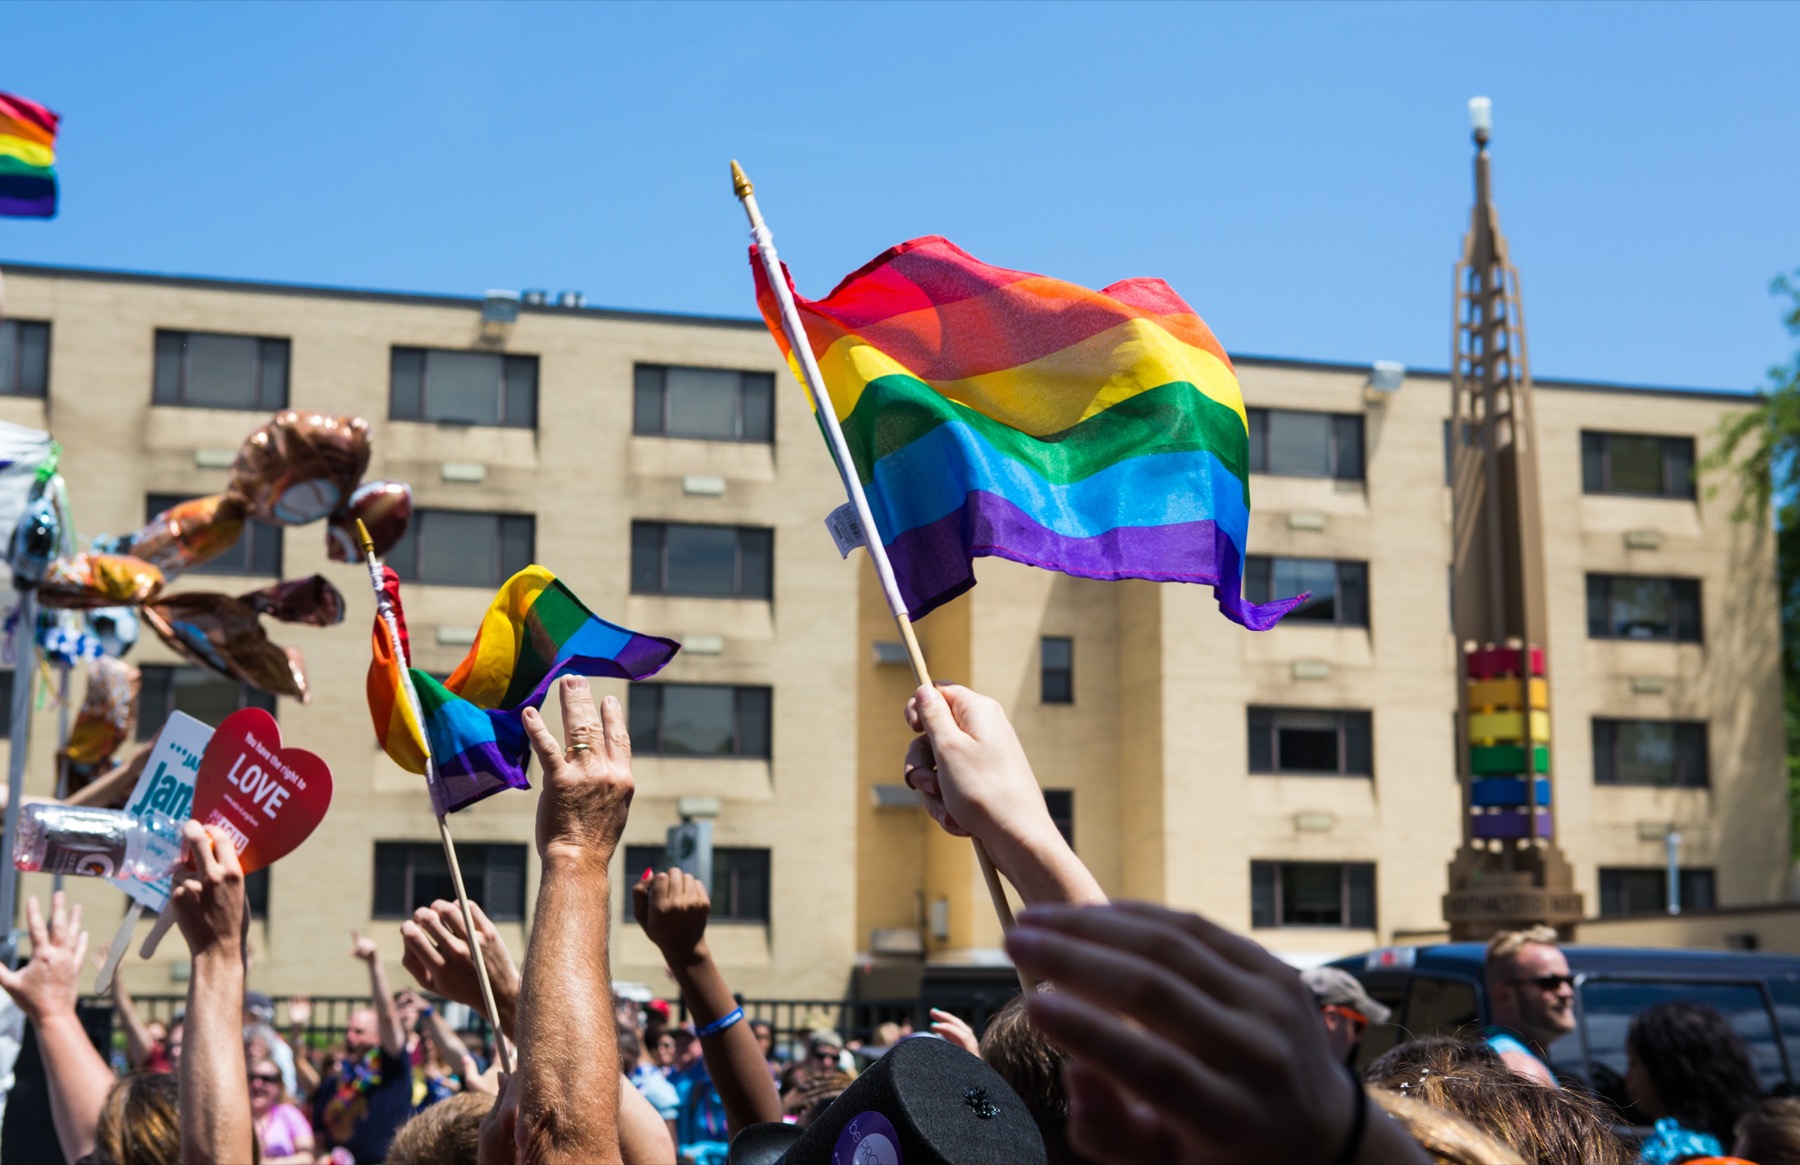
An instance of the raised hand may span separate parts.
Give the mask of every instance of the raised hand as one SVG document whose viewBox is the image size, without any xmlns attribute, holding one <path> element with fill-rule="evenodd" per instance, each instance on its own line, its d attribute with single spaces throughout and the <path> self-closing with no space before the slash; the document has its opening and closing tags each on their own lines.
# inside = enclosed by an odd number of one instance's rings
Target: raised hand
<svg viewBox="0 0 1800 1165">
<path fill-rule="evenodd" d="M 308 995 L 296 995 L 291 997 L 288 1002 L 288 1013 L 290 1026 L 297 1028 L 302 1028 L 309 1024 L 312 1016 L 313 1006 Z"/>
<path fill-rule="evenodd" d="M 215 827 L 204 827 L 191 819 L 183 825 L 184 866 L 178 867 L 169 906 L 194 958 L 214 952 L 242 956 L 248 916 L 243 873 L 236 848 L 227 834 Z"/>
<path fill-rule="evenodd" d="M 440 899 L 428 907 L 421 907 L 399 928 L 405 948 L 402 965 L 423 988 L 445 998 L 460 1002 L 480 1011 L 485 1009 L 472 951 L 458 905 Z M 512 957 L 496 928 L 478 906 L 471 902 L 471 910 L 500 1016 L 501 1031 L 510 1037 L 519 987 L 519 974 Z"/>
<path fill-rule="evenodd" d="M 359 930 L 351 930 L 353 940 L 350 953 L 354 957 L 370 964 L 375 963 L 379 956 L 378 947 L 374 939 L 360 935 Z"/>
<path fill-rule="evenodd" d="M 78 994 L 77 983 L 88 946 L 88 933 L 81 928 L 82 907 L 78 904 L 66 911 L 63 891 L 56 891 L 52 897 L 50 918 L 46 921 L 39 901 L 34 895 L 27 900 L 26 915 L 32 946 L 31 960 L 16 972 L 0 963 L 0 985 L 33 1023 L 41 1025 L 46 1017 L 64 1014 L 74 1015 Z"/>
<path fill-rule="evenodd" d="M 979 1041 L 975 1033 L 968 1023 L 952 1013 L 932 1007 L 929 1012 L 932 1020 L 929 1026 L 931 1031 L 956 1046 L 976 1056 L 980 1055 Z"/>
<path fill-rule="evenodd" d="M 633 910 L 635 919 L 673 969 L 691 960 L 701 951 L 710 908 L 710 900 L 705 886 L 696 877 L 681 870 L 670 870 L 639 881 L 633 888 Z"/>
<path fill-rule="evenodd" d="M 568 675 L 561 682 L 561 706 L 567 742 L 560 746 L 537 709 L 527 708 L 523 714 L 524 728 L 545 775 L 537 813 L 537 846 L 540 857 L 566 856 L 608 863 L 623 832 L 634 790 L 631 768 L 631 747 L 623 709 L 613 696 L 604 697 L 597 712 L 586 678 Z"/>
</svg>

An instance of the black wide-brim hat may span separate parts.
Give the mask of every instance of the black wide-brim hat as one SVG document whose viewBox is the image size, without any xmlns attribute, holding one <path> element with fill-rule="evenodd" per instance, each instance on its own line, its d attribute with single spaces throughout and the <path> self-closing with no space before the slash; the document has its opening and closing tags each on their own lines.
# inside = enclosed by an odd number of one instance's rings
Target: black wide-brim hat
<svg viewBox="0 0 1800 1165">
<path fill-rule="evenodd" d="M 733 1138 L 726 1165 L 1046 1165 L 1043 1140 L 1026 1106 L 1000 1076 L 978 1058 L 936 1037 L 911 1037 L 895 1045 L 847 1088 L 803 1131 L 777 1124 L 752 1125 Z"/>
</svg>

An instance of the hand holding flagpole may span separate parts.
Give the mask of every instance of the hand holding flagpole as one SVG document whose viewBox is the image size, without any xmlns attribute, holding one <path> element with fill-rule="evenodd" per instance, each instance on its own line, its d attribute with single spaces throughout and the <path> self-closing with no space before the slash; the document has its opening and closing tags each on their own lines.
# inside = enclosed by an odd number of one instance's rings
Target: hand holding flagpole
<svg viewBox="0 0 1800 1165">
<path fill-rule="evenodd" d="M 411 661 L 405 657 L 398 621 L 384 591 L 381 566 L 375 552 L 373 541 L 361 519 L 356 521 L 357 544 L 364 556 L 377 602 L 379 618 L 386 629 L 395 652 L 403 695 L 420 730 L 429 787 L 437 789 L 438 780 L 416 690 L 408 670 Z M 475 927 L 469 900 L 444 812 L 437 812 L 436 817 L 441 842 L 451 876 L 465 931 L 472 938 L 469 943 L 480 986 L 486 1017 L 494 1031 L 496 1052 L 502 1071 L 509 1074 L 514 1070 L 506 1039 L 502 1032 L 479 932 Z"/>
<path fill-rule="evenodd" d="M 874 565 L 884 595 L 904 643 L 917 681 L 922 687 L 933 683 L 885 548 L 880 537 L 825 382 L 812 351 L 769 230 L 757 205 L 752 184 L 736 161 L 731 162 L 734 192 L 745 208 L 758 255 L 781 309 L 782 325 L 793 357 L 798 366 L 817 415 L 821 418 L 833 459 L 864 536 L 864 545 Z M 972 839 L 976 856 L 995 910 L 1004 930 L 1011 930 L 1015 921 L 997 870 L 980 839 Z M 1028 994 L 1035 986 L 1021 970 L 1019 980 Z"/>
</svg>

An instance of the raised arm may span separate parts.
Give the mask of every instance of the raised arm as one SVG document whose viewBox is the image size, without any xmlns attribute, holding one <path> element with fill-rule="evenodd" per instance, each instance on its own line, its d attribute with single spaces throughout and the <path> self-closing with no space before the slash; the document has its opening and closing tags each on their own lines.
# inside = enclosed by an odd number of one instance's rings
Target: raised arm
<svg viewBox="0 0 1800 1165">
<path fill-rule="evenodd" d="M 125 1050 L 127 1065 L 134 1071 L 141 1069 L 148 1058 L 154 1046 L 154 1041 L 136 1009 L 134 1001 L 124 982 L 124 975 L 115 973 L 112 979 L 110 991 L 115 1017 L 123 1028 L 126 1044 Z"/>
<path fill-rule="evenodd" d="M 76 1015 L 77 983 L 89 936 L 81 927 L 81 905 L 65 911 L 63 892 L 54 893 L 48 923 L 35 895 L 27 900 L 26 917 L 32 944 L 32 958 L 17 972 L 0 964 L 0 987 L 4 988 L 34 1026 L 46 1075 L 53 1123 L 64 1156 L 72 1162 L 94 1151 L 100 1115 L 114 1080 L 112 1072 L 93 1045 Z"/>
<path fill-rule="evenodd" d="M 647 936 L 657 945 L 682 994 L 700 1037 L 706 1068 L 724 1103 L 728 1127 L 733 1134 L 750 1124 L 782 1119 L 782 1105 L 758 1045 L 711 953 L 704 934 L 711 904 L 705 886 L 690 874 L 676 869 L 637 883 L 633 889 L 634 915 Z"/>
<path fill-rule="evenodd" d="M 302 1095 L 310 1096 L 316 1091 L 321 1079 L 312 1057 L 312 1050 L 306 1038 L 306 1030 L 312 1016 L 312 1004 L 309 996 L 297 995 L 290 998 L 288 1006 L 290 1027 L 288 1041 L 294 1052 L 295 1073 Z"/>
<path fill-rule="evenodd" d="M 921 793 L 928 811 L 948 833 L 977 838 L 1026 904 L 1104 904 L 1107 900 L 1098 883 L 1058 832 L 1016 732 L 998 702 L 959 685 L 921 686 L 906 706 L 908 724 L 921 735 L 909 748 L 904 767 L 905 781 Z"/>
<path fill-rule="evenodd" d="M 438 899 L 429 907 L 421 907 L 400 928 L 405 950 L 403 965 L 422 988 L 481 1011 L 484 1006 L 472 952 L 457 904 Z M 516 1011 L 519 988 L 519 973 L 509 950 L 495 927 L 477 904 L 471 902 L 471 913 L 475 923 L 499 1014 L 496 1025 L 506 1038 L 516 1040 Z"/>
<path fill-rule="evenodd" d="M 234 845 L 223 832 L 190 821 L 183 826 L 187 871 L 179 873 L 169 904 L 193 957 L 179 1068 L 182 1165 L 231 1165 L 253 1159 L 254 1135 L 242 1030 L 245 982 L 244 937 L 248 919 L 242 872 Z"/>
<path fill-rule="evenodd" d="M 616 698 L 606 696 L 597 712 L 586 679 L 572 676 L 562 679 L 561 703 L 568 748 L 558 743 L 535 708 L 524 711 L 524 726 L 545 775 L 537 812 L 537 847 L 543 868 L 518 1005 L 519 1083 L 516 1137 L 521 1165 L 620 1161 L 618 1059 L 607 955 L 609 887 L 608 868 L 625 825 L 634 788 L 624 712 Z"/>
<path fill-rule="evenodd" d="M 367 963 L 371 985 L 372 1007 L 376 1015 L 382 1049 L 391 1057 L 400 1057 L 406 1049 L 406 1034 L 394 1003 L 377 945 L 373 939 L 362 936 L 353 928 L 351 954 Z"/>
</svg>

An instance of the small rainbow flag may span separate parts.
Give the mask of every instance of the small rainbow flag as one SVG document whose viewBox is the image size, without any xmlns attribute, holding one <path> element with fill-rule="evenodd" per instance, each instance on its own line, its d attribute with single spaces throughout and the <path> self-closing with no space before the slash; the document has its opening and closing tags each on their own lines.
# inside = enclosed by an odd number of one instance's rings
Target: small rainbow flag
<svg viewBox="0 0 1800 1165">
<path fill-rule="evenodd" d="M 58 188 L 54 165 L 54 141 L 60 117 L 38 103 L 0 91 L 0 216 L 53 218 L 57 209 Z"/>
<path fill-rule="evenodd" d="M 529 749 L 521 718 L 523 708 L 540 706 L 552 682 L 567 674 L 640 680 L 659 672 L 680 648 L 674 641 L 629 631 L 596 617 L 549 571 L 534 565 L 513 576 L 497 593 L 483 619 L 470 651 L 452 675 L 441 683 L 417 668 L 407 668 L 418 696 L 421 716 L 415 719 L 403 688 L 400 671 L 407 657 L 396 575 L 384 565 L 380 607 L 394 614 L 402 642 L 396 645 L 380 612 L 375 622 L 367 694 L 379 745 L 404 769 L 426 773 L 424 739 L 428 739 L 437 779 L 430 791 L 438 814 L 451 813 L 505 788 L 530 788 L 525 772 Z"/>
<path fill-rule="evenodd" d="M 1091 579 L 1137 578 L 1210 584 L 1226 617 L 1256 631 L 1270 627 L 1301 599 L 1254 605 L 1240 595 L 1249 515 L 1247 417 L 1229 356 L 1194 310 L 1160 279 L 1132 279 L 1095 291 L 1060 280 L 986 265 L 942 238 L 926 237 L 893 247 L 847 277 L 822 301 L 795 300 L 909 613 L 915 619 L 974 586 L 973 557 L 991 555 Z M 752 247 L 759 307 L 791 366 L 799 371 L 782 328 L 779 304 Z"/>
</svg>

